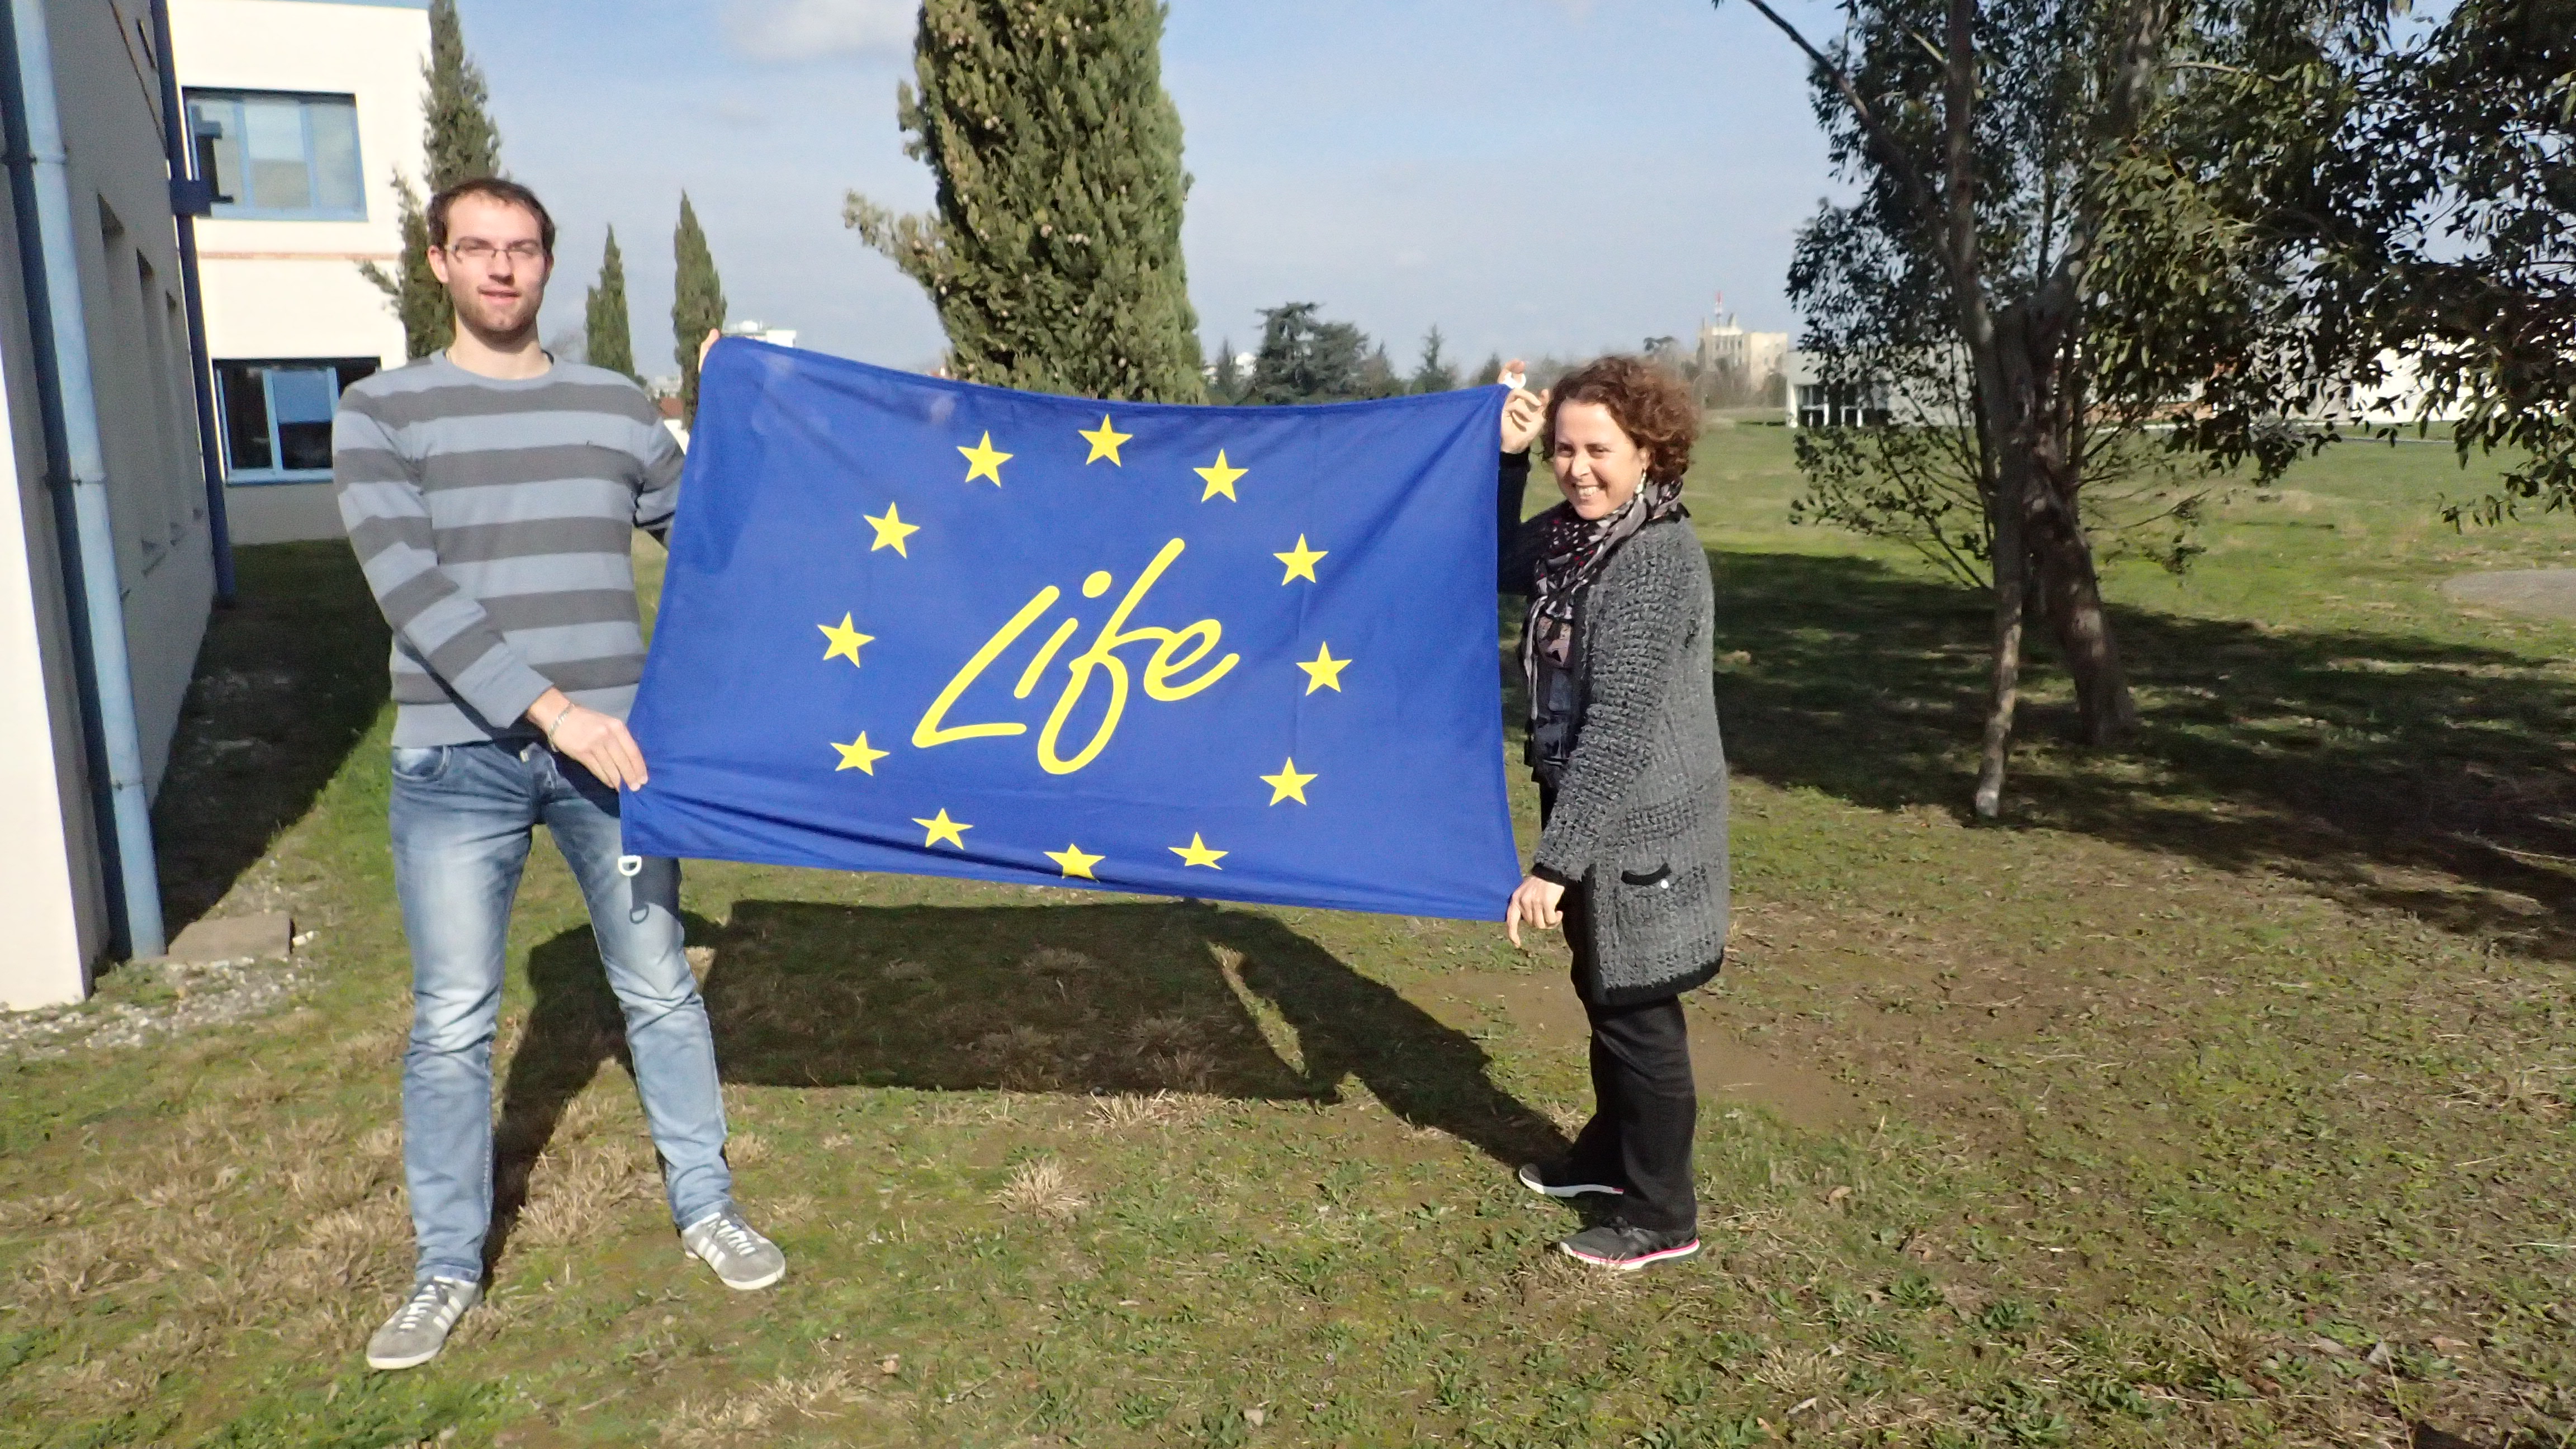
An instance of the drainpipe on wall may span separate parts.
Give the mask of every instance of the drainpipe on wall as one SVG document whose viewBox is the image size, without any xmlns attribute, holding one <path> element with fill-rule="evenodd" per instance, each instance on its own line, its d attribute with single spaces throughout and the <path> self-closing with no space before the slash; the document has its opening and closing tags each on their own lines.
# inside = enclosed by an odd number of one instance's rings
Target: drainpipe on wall
<svg viewBox="0 0 2576 1449">
<path fill-rule="evenodd" d="M 75 246 L 74 211 L 43 0 L 0 0 L 0 143 L 5 143 L 43 425 L 47 476 L 57 524 L 86 746 L 108 898 L 112 957 L 162 955 L 166 943 L 100 432 Z"/>
<path fill-rule="evenodd" d="M 237 591 L 206 333 L 194 219 L 211 211 L 212 183 L 193 174 L 193 158 L 171 48 L 167 0 L 152 0 L 153 45 L 159 68 L 172 206 L 177 236 L 217 600 L 223 606 L 234 603 Z"/>
</svg>

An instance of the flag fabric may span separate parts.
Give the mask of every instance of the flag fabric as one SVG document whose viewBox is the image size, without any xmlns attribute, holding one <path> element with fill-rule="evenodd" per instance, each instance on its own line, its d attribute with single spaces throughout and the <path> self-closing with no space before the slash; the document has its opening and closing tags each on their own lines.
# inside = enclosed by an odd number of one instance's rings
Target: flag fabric
<svg viewBox="0 0 2576 1449">
<path fill-rule="evenodd" d="M 968 385 L 730 338 L 708 357 L 648 664 L 630 721 L 651 777 L 623 806 L 629 852 L 1494 920 L 1520 878 L 1504 787 L 1495 596 L 1498 387 L 1364 403 L 1268 408 L 1103 403 Z"/>
</svg>

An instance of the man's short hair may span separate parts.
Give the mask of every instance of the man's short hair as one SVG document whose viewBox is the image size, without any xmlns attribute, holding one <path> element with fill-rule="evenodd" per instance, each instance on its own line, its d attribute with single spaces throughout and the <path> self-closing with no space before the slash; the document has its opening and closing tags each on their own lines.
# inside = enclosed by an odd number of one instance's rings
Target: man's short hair
<svg viewBox="0 0 2576 1449">
<path fill-rule="evenodd" d="M 449 214 L 456 200 L 468 196 L 481 196 L 501 204 L 517 206 L 531 213 L 538 222 L 543 249 L 549 258 L 553 256 L 556 228 L 548 210 L 529 187 L 507 178 L 485 176 L 469 178 L 447 186 L 433 195 L 427 205 L 426 216 L 429 244 L 443 249 L 447 244 Z"/>
</svg>

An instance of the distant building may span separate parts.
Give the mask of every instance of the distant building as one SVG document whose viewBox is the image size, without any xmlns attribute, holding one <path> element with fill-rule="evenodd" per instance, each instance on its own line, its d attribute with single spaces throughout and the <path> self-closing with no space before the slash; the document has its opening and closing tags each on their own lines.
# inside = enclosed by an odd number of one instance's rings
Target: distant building
<svg viewBox="0 0 2576 1449">
<path fill-rule="evenodd" d="M 397 270 L 402 246 L 395 174 L 421 184 L 423 67 L 430 47 L 426 0 L 167 0 L 196 166 L 216 191 L 211 214 L 198 224 L 209 350 L 214 361 L 231 534 L 240 544 L 339 537 L 341 528 L 330 485 L 330 424 L 340 390 L 359 378 L 406 361 L 406 336 L 385 295 L 358 270 L 363 262 Z"/>
<path fill-rule="evenodd" d="M 725 336 L 746 338 L 788 348 L 796 347 L 798 332 L 793 329 L 775 327 L 755 319 L 746 320 L 726 325 L 722 330 Z"/>
<path fill-rule="evenodd" d="M 1738 324 L 1734 314 L 1719 313 L 1702 323 L 1697 340 L 1697 365 L 1702 374 L 1722 370 L 1732 373 L 1747 385 L 1756 386 L 1782 370 L 1789 348 L 1788 333 L 1747 331 Z"/>
<path fill-rule="evenodd" d="M 0 582 L 0 920 L 0 1008 L 73 1002 L 88 994 L 93 965 L 112 949 L 159 953 L 163 929 L 148 802 L 161 783 L 216 586 L 218 542 L 201 449 L 184 271 L 167 150 L 164 57 L 148 0 L 0 0 L 0 22 L 15 43 L 0 67 L 0 114 L 7 117 L 7 165 L 0 198 Z"/>
<path fill-rule="evenodd" d="M 1874 426 L 1889 422 L 1891 412 L 1887 386 L 1880 384 L 1828 386 L 1820 381 L 1815 356 L 1803 351 L 1790 351 L 1784 358 L 1786 421 L 1791 428 Z"/>
</svg>

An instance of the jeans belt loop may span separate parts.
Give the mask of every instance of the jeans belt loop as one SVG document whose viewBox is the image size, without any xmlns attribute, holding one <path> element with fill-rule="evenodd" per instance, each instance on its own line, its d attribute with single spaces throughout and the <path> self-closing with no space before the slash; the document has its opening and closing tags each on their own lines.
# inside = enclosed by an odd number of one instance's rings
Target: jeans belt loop
<svg viewBox="0 0 2576 1449">
<path fill-rule="evenodd" d="M 630 923 L 640 925 L 649 917 L 650 905 L 640 875 L 644 863 L 641 855 L 621 854 L 617 861 L 617 870 L 621 876 L 628 878 L 630 893 Z"/>
</svg>

